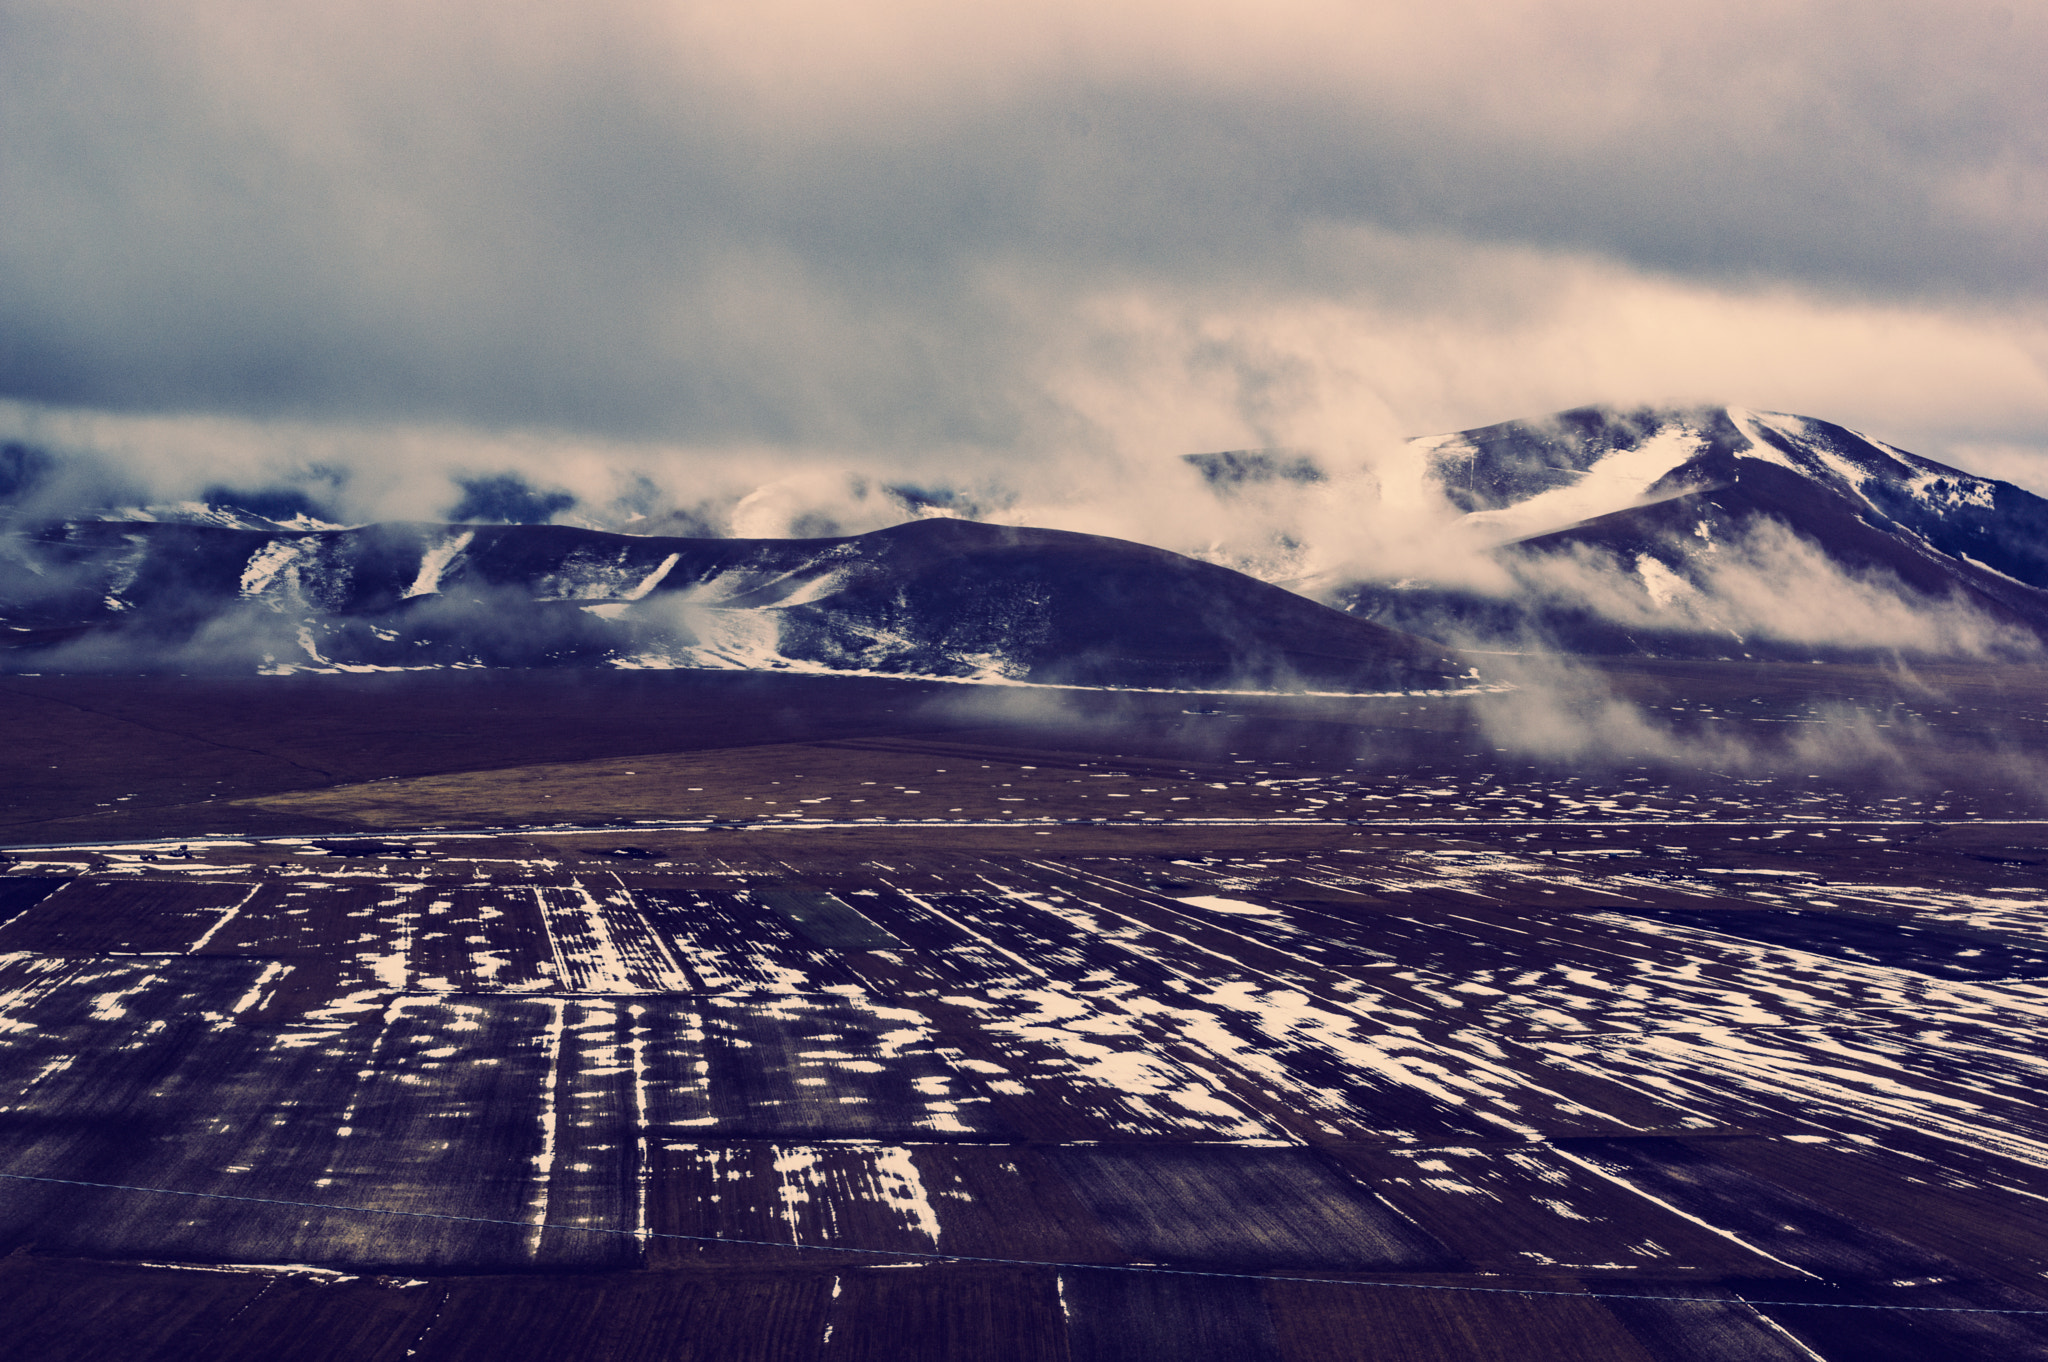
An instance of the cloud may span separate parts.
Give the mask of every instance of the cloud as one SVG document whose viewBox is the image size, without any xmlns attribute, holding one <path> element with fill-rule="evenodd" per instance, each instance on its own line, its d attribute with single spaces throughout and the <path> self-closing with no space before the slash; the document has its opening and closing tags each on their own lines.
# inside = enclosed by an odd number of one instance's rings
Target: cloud
<svg viewBox="0 0 2048 1362">
<path fill-rule="evenodd" d="M 599 431 L 247 414 L 133 414 L 0 401 L 0 436 L 109 463 L 160 500 L 194 495 L 206 485 L 342 478 L 336 513 L 350 519 L 447 517 L 467 481 L 510 472 L 536 488 L 575 495 L 581 518 L 600 524 L 683 509 L 717 533 L 795 534 L 803 524 L 857 533 L 918 513 L 889 488 L 923 489 L 966 515 L 1124 536 L 1186 552 L 1263 543 L 1279 528 L 1311 545 L 1307 568 L 1357 556 L 1406 572 L 1427 565 L 1444 508 L 1400 469 L 1405 437 L 1549 410 L 1583 400 L 1625 403 L 1648 391 L 1695 401 L 1734 394 L 1758 407 L 1837 417 L 1908 448 L 1970 466 L 1971 451 L 1996 447 L 1998 473 L 2024 473 L 2048 448 L 2025 434 L 2036 410 L 2048 416 L 2048 383 L 2034 354 L 2048 342 L 2009 318 L 1819 300 L 1775 290 L 1743 295 L 1630 275 L 1609 264 L 1500 249 L 1440 260 L 1440 276 L 1467 296 L 1461 310 L 1418 312 L 1368 300 L 1129 287 L 1067 302 L 1058 318 L 1036 315 L 1059 290 L 1013 285 L 1015 328 L 1036 341 L 1002 379 L 1034 414 L 997 439 L 921 441 L 883 417 L 833 416 L 815 437 L 628 438 Z M 1191 451 L 1274 447 L 1310 449 L 1331 480 L 1263 516 L 1252 497 L 1220 501 L 1181 457 Z M 1350 248 L 1401 258 L 1435 249 L 1373 238 Z M 2004 436 L 1947 445 L 1941 432 Z"/>
<path fill-rule="evenodd" d="M 1681 570 L 1675 571 L 1652 552 L 1629 558 L 1598 547 L 1577 544 L 1564 551 L 1519 556 L 1503 561 L 1495 594 L 1529 605 L 1578 609 L 1637 631 L 1700 635 L 1726 640 L 1736 651 L 1758 644 L 1788 644 L 1817 651 L 1890 652 L 1931 657 L 2026 660 L 2040 657 L 2043 643 L 2032 631 L 1993 619 L 1962 598 L 1944 599 L 1922 596 L 1885 570 L 1851 571 L 1830 558 L 1820 546 L 1777 521 L 1761 520 L 1739 536 L 1727 536 L 1702 554 L 1671 543 L 1669 555 Z"/>
<path fill-rule="evenodd" d="M 1651 767 L 1748 781 L 1859 775 L 1886 789 L 2016 786 L 2038 792 L 2048 789 L 2048 770 L 2038 753 L 1992 729 L 1945 724 L 1943 711 L 1973 704 L 1966 684 L 1957 691 L 1899 668 L 1884 682 L 1866 674 L 1850 693 L 1831 698 L 1828 688 L 1806 689 L 1793 676 L 1760 674 L 1750 704 L 1657 703 L 1660 681 L 1595 670 L 1555 656 L 1495 660 L 1496 676 L 1511 679 L 1512 689 L 1474 703 L 1474 722 L 1498 752 L 1563 763 L 1582 773 L 1606 767 Z"/>
<path fill-rule="evenodd" d="M 1605 399 L 1707 398 L 1807 411 L 1917 440 L 2048 446 L 2048 301 L 2037 265 L 2048 247 L 2047 28 L 2035 7 L 1738 3 L 1695 14 L 1616 3 L 1278 4 L 956 7 L 901 0 L 849 8 L 815 4 L 358 2 L 282 9 L 245 0 L 17 0 L 0 19 L 0 394 L 37 407 L 399 432 L 371 479 L 430 491 L 395 450 L 495 440 L 520 448 L 661 447 L 676 478 L 753 457 L 911 476 L 964 465 L 1020 480 L 1016 467 L 1289 443 L 1361 458 L 1393 437 Z"/>
</svg>

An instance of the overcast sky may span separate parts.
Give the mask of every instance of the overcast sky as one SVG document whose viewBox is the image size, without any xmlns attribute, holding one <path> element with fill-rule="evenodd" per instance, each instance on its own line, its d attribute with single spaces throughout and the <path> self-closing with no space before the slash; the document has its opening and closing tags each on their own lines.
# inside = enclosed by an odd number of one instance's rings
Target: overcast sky
<svg viewBox="0 0 2048 1362">
<path fill-rule="evenodd" d="M 1689 6 L 1503 0 L 1028 3 L 621 0 L 0 0 L 0 425 L 93 432 L 190 461 L 230 446 L 559 450 L 566 461 L 624 448 L 678 469 L 763 469 L 806 462 L 997 473 L 1260 444 L 1366 453 L 1392 439 L 1594 402 L 1724 401 L 1816 415 L 2042 487 L 2048 480 L 2048 10 L 2041 5 L 1744 2 Z"/>
</svg>

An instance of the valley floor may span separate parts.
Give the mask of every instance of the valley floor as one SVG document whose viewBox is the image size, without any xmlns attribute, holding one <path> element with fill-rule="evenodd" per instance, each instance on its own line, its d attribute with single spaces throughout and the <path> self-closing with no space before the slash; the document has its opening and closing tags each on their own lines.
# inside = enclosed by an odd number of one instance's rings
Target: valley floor
<svg viewBox="0 0 2048 1362">
<path fill-rule="evenodd" d="M 2048 1357 L 2048 1049 L 2048 818 L 2031 779 L 2031 680 L 1985 672 L 1912 688 L 1880 677 L 1644 668 L 1611 672 L 1603 696 L 1671 714 L 1651 754 L 1519 751 L 1480 709 L 1515 697 L 1358 702 L 1002 697 L 964 707 L 955 687 L 726 680 L 574 691 L 485 680 L 260 692 L 271 712 L 198 683 L 6 683 L 16 769 L 48 768 L 41 805 L 16 791 L 0 908 L 0 1328 L 15 1358 L 1343 1358 L 1856 1359 Z M 1771 723 L 1873 731 L 1880 721 L 1916 736 L 1833 754 L 1771 736 Z M 1739 752 L 1713 717 L 1762 695 Z M 1582 694 L 1549 706 L 1621 722 Z"/>
</svg>

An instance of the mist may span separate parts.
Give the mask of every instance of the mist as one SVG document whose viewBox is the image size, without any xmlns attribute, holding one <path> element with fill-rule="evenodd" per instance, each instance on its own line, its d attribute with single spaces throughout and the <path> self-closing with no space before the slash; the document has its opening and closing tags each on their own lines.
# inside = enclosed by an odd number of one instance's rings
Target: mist
<svg viewBox="0 0 2048 1362">
<path fill-rule="evenodd" d="M 1902 656 L 2014 662 L 2039 659 L 2043 640 L 2014 621 L 1997 619 L 1959 594 L 1943 597 L 1924 596 L 1882 569 L 1851 570 L 1833 561 L 1819 545 L 1780 522 L 1767 521 L 1721 544 L 1690 575 L 1676 545 L 1667 556 L 1679 570 L 1651 552 L 1628 557 L 1595 547 L 1575 545 L 1566 551 L 1520 556 L 1495 563 L 1494 594 L 1536 612 L 1546 608 L 1586 612 L 1626 629 L 1665 635 L 1695 634 L 1714 638 L 1731 655 L 1779 656 L 1786 648 L 1815 655 L 1889 653 Z M 1535 627 L 1517 639 L 1460 635 L 1465 646 L 1496 648 L 1509 641 L 1525 651 L 1564 651 Z"/>
<path fill-rule="evenodd" d="M 702 538 L 835 538 L 945 516 L 1107 535 L 1204 559 L 1326 599 L 1346 581 L 1415 582 L 1488 600 L 1567 601 L 1620 630 L 1676 626 L 1730 639 L 1987 659 L 2035 655 L 2007 620 L 1826 562 L 1794 534 L 1731 541 L 1705 578 L 1672 585 L 1643 559 L 1503 558 L 1424 477 L 1409 439 L 1572 407 L 1730 403 L 1839 420 L 1935 458 L 2048 487 L 2048 141 L 2048 24 L 2030 7 L 1743 3 L 1692 16 L 1594 0 L 1411 7 L 1314 1 L 958 13 L 917 0 L 863 6 L 600 3 L 584 6 L 365 3 L 286 13 L 242 0 L 23 2 L 5 10 L 0 74 L 0 444 L 48 460 L 5 498 L 19 525 L 80 514 L 199 520 L 222 495 L 289 529 L 391 522 L 518 521 Z M 1187 455 L 1287 450 L 1316 476 L 1218 483 Z M 1513 639 L 1445 634 L 1450 644 L 1553 648 L 1539 627 Z"/>
<path fill-rule="evenodd" d="M 1938 456 L 1969 444 L 2036 465 L 2048 442 L 2043 106 L 2048 27 L 2031 7 L 1735 5 L 1695 16 L 1594 1 L 1411 7 L 1331 4 L 1075 7 L 967 15 L 909 0 L 840 13 L 809 4 L 579 6 L 368 3 L 286 13 L 238 0 L 66 5 L 11 5 L 1 63 L 0 435 L 112 455 L 164 499 L 214 478 L 338 470 L 349 519 L 437 518 L 461 502 L 460 479 L 510 470 L 607 514 L 646 477 L 670 508 L 729 503 L 780 477 L 1001 484 L 1026 503 L 1201 450 L 1300 447 L 1355 465 L 1407 437 L 1589 403 L 1726 402 L 1829 416 Z M 1153 543 L 1135 505 L 1104 519 Z"/>
</svg>

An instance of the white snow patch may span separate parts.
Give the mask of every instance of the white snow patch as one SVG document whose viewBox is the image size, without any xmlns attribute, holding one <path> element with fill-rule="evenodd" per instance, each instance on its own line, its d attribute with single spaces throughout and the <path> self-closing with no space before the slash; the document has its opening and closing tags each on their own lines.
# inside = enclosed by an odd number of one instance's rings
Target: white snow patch
<svg viewBox="0 0 2048 1362">
<path fill-rule="evenodd" d="M 636 601 L 646 597 L 668 574 L 680 559 L 680 553 L 671 553 L 652 571 L 637 584 L 622 594 L 622 599 L 626 601 Z"/>
<path fill-rule="evenodd" d="M 1995 487 L 1991 482 L 1965 475 L 1924 471 L 1913 478 L 1908 485 L 1915 498 L 1927 504 L 1945 509 L 1966 505 L 1988 510 L 1995 509 Z M 1936 484 L 1944 485 L 1938 493 L 1935 489 Z"/>
<path fill-rule="evenodd" d="M 423 553 L 416 578 L 405 594 L 406 599 L 437 593 L 441 577 L 450 563 L 474 540 L 474 531 L 463 531 L 446 539 Z"/>
<path fill-rule="evenodd" d="M 1697 594 L 1693 585 L 1650 554 L 1639 554 L 1636 561 L 1636 569 L 1653 604 L 1660 609 L 1667 608 L 1679 597 Z"/>
<path fill-rule="evenodd" d="M 1487 538 L 1511 541 L 1559 529 L 1638 504 L 1658 480 L 1705 449 L 1705 436 L 1682 422 L 1674 422 L 1633 448 L 1613 451 L 1590 466 L 1571 483 L 1528 498 L 1509 507 L 1467 514 L 1457 523 L 1464 528 L 1487 531 Z"/>
<path fill-rule="evenodd" d="M 1761 413 L 1742 408 L 1731 407 L 1726 409 L 1731 420 L 1750 443 L 1750 448 L 1738 452 L 1737 457 L 1771 463 L 1799 472 L 1804 472 L 1790 457 L 1769 442 L 1762 433 L 1765 428 L 1803 442 L 1805 438 L 1805 422 L 1778 413 Z"/>
<path fill-rule="evenodd" d="M 1980 570 L 1991 574 L 2016 585 L 2030 588 L 2030 584 L 2021 581 L 1967 554 L 1957 554 L 1963 561 Z"/>
<path fill-rule="evenodd" d="M 1280 916 L 1277 909 L 1231 898 L 1214 896 L 1188 896 L 1175 898 L 1177 903 L 1228 914 L 1262 916 Z"/>
<path fill-rule="evenodd" d="M 293 539 L 274 539 L 253 553 L 245 566 L 239 584 L 240 594 L 245 598 L 262 594 L 297 559 L 303 556 L 313 541 Z"/>
<path fill-rule="evenodd" d="M 874 1174 L 886 1203 L 903 1215 L 915 1230 L 937 1247 L 940 1233 L 940 1225 L 928 1191 L 913 1161 L 912 1152 L 905 1147 L 886 1147 L 874 1151 Z"/>
</svg>

